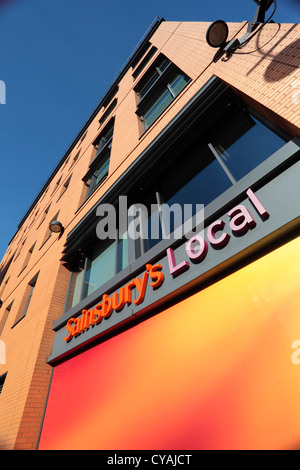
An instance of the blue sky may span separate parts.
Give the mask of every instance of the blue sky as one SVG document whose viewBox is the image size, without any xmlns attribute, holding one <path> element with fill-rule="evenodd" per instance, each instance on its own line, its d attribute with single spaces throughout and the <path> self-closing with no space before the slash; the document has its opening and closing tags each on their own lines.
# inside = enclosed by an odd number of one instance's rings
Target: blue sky
<svg viewBox="0 0 300 470">
<path fill-rule="evenodd" d="M 0 241 L 0 261 L 19 223 L 48 177 L 96 106 L 150 25 L 157 16 L 169 21 L 213 21 L 217 19 L 240 22 L 253 19 L 256 6 L 252 0 L 184 0 L 151 0 L 151 2 L 114 0 L 107 2 L 95 0 L 0 0 L 0 79 L 6 84 L 6 105 L 0 105 L 0 214 L 1 218 Z M 274 20 L 278 22 L 298 23 L 300 19 L 300 0 L 278 0 L 278 7 Z"/>
</svg>

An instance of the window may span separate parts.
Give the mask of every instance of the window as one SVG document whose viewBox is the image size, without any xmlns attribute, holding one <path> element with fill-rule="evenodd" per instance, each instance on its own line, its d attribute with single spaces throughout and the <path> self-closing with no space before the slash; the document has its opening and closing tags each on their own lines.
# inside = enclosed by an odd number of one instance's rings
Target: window
<svg viewBox="0 0 300 470">
<path fill-rule="evenodd" d="M 116 254 L 115 242 L 110 240 L 105 240 L 104 242 L 100 241 L 93 246 L 90 252 L 90 256 L 87 258 L 87 262 L 84 281 L 83 297 L 86 297 L 95 291 L 99 287 L 114 276 L 115 272 Z"/>
<path fill-rule="evenodd" d="M 140 74 L 147 64 L 155 54 L 157 52 L 157 48 L 154 46 L 153 46 L 138 66 L 134 71 L 132 75 L 135 80 L 138 76 Z"/>
<path fill-rule="evenodd" d="M 95 238 L 93 240 L 89 240 L 89 244 L 83 249 L 82 256 L 78 261 L 75 269 L 71 273 L 67 298 L 65 308 L 66 311 L 77 304 L 111 279 L 128 265 L 128 258 L 127 239 L 115 240 L 99 240 Z"/>
<path fill-rule="evenodd" d="M 96 154 L 94 158 L 89 167 L 89 171 L 87 173 L 83 178 L 83 180 L 88 187 L 86 198 L 90 196 L 93 192 L 106 178 L 108 174 L 109 168 L 113 136 L 114 124 L 114 119 L 112 119 L 107 125 L 98 137 L 94 143 L 96 150 Z"/>
<path fill-rule="evenodd" d="M 93 192 L 103 180 L 107 177 L 109 168 L 110 158 L 110 149 L 108 149 L 108 150 L 101 160 L 98 165 L 96 165 L 95 169 L 89 183 L 89 190 L 88 192 L 89 194 Z"/>
<path fill-rule="evenodd" d="M 50 209 L 51 204 L 49 204 L 49 205 L 46 209 L 43 214 L 40 222 L 38 227 L 36 228 L 38 229 L 44 221 L 45 220 Z"/>
<path fill-rule="evenodd" d="M 68 163 L 70 159 L 70 154 L 65 161 L 61 168 L 61 172 L 62 172 Z M 81 143 L 80 141 L 79 144 Z"/>
<path fill-rule="evenodd" d="M 141 79 L 135 88 L 136 93 L 138 94 L 139 100 L 137 107 L 137 114 L 140 118 L 143 124 L 143 131 L 147 130 L 163 112 L 169 105 L 180 93 L 191 79 L 186 75 L 168 59 L 161 54 L 159 57 Z"/>
<path fill-rule="evenodd" d="M 48 186 L 42 196 L 40 200 L 41 202 L 43 200 L 49 189 L 49 186 Z"/>
<path fill-rule="evenodd" d="M 0 337 L 2 333 L 8 317 L 12 307 L 13 303 L 13 300 L 6 308 L 1 318 L 0 323 Z"/>
<path fill-rule="evenodd" d="M 39 273 L 37 273 L 34 277 L 28 284 L 26 287 L 25 293 L 21 302 L 21 304 L 17 315 L 14 324 L 12 328 L 23 319 L 26 315 L 33 295 Z"/>
<path fill-rule="evenodd" d="M 260 121 L 255 115 L 239 105 L 232 105 L 229 109 L 226 115 L 226 119 L 219 120 L 211 131 L 207 136 L 215 155 L 223 163 L 223 167 L 231 174 L 233 181 L 237 181 L 248 173 L 285 144 L 284 139 L 278 135 Z"/>
<path fill-rule="evenodd" d="M 14 259 L 14 261 L 16 261 L 22 251 L 23 248 L 26 242 L 27 238 L 25 238 L 23 242 L 22 243 L 22 244 L 19 249 Z"/>
<path fill-rule="evenodd" d="M 59 198 L 57 199 L 60 199 L 64 193 L 65 193 L 69 186 L 72 176 L 71 174 L 62 186 L 61 192 Z"/>
<path fill-rule="evenodd" d="M 28 264 L 34 249 L 35 245 L 35 242 L 34 244 L 29 250 L 26 255 L 22 268 L 20 273 L 20 275 L 22 271 L 26 268 Z"/>
<path fill-rule="evenodd" d="M 75 163 L 78 159 L 81 151 L 81 148 L 76 154 L 73 159 L 71 163 L 71 165 L 69 169 L 71 169 Z"/>
<path fill-rule="evenodd" d="M 8 276 L 4 283 L 2 288 L 0 292 L 0 299 L 1 299 L 4 293 L 6 287 L 9 281 L 10 277 L 11 276 Z M 4 275 L 5 277 L 5 274 Z"/>
<path fill-rule="evenodd" d="M 206 206 L 279 149 L 286 143 L 285 139 L 273 131 L 256 117 L 252 112 L 239 104 L 231 104 L 222 118 L 216 120 L 211 129 L 186 143 L 178 155 L 173 157 L 172 165 L 162 163 L 159 179 L 160 183 L 161 202 L 171 205 L 177 203 L 183 207 L 184 204 L 192 204 L 196 201 Z M 176 223 L 170 228 L 175 230 Z"/>
<path fill-rule="evenodd" d="M 117 104 L 117 98 L 115 98 L 109 106 L 102 116 L 99 121 L 100 125 L 100 126 L 105 122 L 108 117 L 112 112 L 115 108 Z"/>
<path fill-rule="evenodd" d="M 78 145 L 77 143 L 77 149 L 79 147 L 86 137 L 88 131 L 86 131 L 83 135 L 79 141 Z"/>
<path fill-rule="evenodd" d="M 146 42 L 143 46 L 142 44 L 136 52 L 135 55 L 132 60 L 132 68 L 135 68 L 137 65 L 141 60 L 146 53 L 150 48 L 151 47 L 151 43 L 150 42 Z"/>
<path fill-rule="evenodd" d="M 3 388 L 4 384 L 7 374 L 6 372 L 5 374 L 1 375 L 0 378 L 0 395 L 1 395 Z"/>
<path fill-rule="evenodd" d="M 119 86 L 117 85 L 116 85 L 109 90 L 104 99 L 102 102 L 102 106 L 105 108 L 107 107 L 116 95 L 117 94 L 119 90 Z"/>
<path fill-rule="evenodd" d="M 127 200 L 127 207 L 140 204 L 147 208 L 147 218 L 137 215 L 135 219 L 143 229 L 139 233 L 148 230 L 148 237 L 134 239 L 120 237 L 117 232 L 115 240 L 100 240 L 96 237 L 86 240 L 79 253 L 78 262 L 75 261 L 67 309 L 73 307 L 83 299 L 88 296 L 161 241 L 164 233 L 172 239 L 172 232 L 184 223 L 184 205 L 188 203 L 193 210 L 191 216 L 195 216 L 197 210 L 196 203 L 206 206 L 230 188 L 283 146 L 289 138 L 260 117 L 235 97 L 231 98 L 226 97 L 226 102 L 222 104 L 215 114 L 210 113 L 211 120 L 203 119 L 202 115 L 197 116 L 193 115 L 188 127 L 180 122 L 181 132 L 174 135 L 174 139 L 168 139 L 168 146 L 164 147 L 165 131 L 162 137 L 161 150 L 152 146 L 138 163 L 128 171 L 124 180 L 119 182 L 123 192 L 116 190 L 116 194 L 123 194 L 126 186 Z M 175 204 L 183 209 L 178 218 L 173 208 Z M 89 233 L 95 234 L 97 225 L 88 227 Z M 167 213 L 162 209 L 165 202 L 171 210 Z M 153 238 L 152 227 L 160 227 Z M 83 227 L 78 229 L 78 236 L 82 237 Z M 116 222 L 120 217 L 116 210 Z"/>
<path fill-rule="evenodd" d="M 51 194 L 51 196 L 52 196 L 59 186 L 61 180 L 61 176 L 57 181 L 53 190 Z"/>
</svg>

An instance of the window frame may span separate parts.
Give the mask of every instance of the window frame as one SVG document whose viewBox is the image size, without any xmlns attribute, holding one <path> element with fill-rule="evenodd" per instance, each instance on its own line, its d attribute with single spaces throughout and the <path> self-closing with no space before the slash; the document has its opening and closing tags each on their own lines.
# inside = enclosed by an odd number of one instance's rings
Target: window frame
<svg viewBox="0 0 300 470">
<path fill-rule="evenodd" d="M 82 269 L 79 274 L 82 274 L 82 280 L 80 281 L 79 294 L 79 303 L 94 293 L 86 294 L 87 290 L 86 285 L 86 276 L 88 271 L 91 267 L 91 265 L 94 260 L 92 259 L 93 249 L 95 246 L 95 244 L 101 242 L 98 238 L 94 237 L 88 240 L 83 246 L 81 251 L 81 255 L 83 257 L 82 261 L 81 259 Z M 115 234 L 115 238 L 111 240 L 111 244 L 114 245 L 115 254 L 114 255 L 114 277 L 126 269 L 127 269 L 131 261 L 128 258 L 128 264 L 121 269 L 119 269 L 120 263 L 120 253 L 119 248 L 121 240 L 119 234 L 119 230 L 117 229 Z M 73 301 L 69 298 L 71 289 L 71 285 L 73 281 L 73 276 L 78 273 L 78 269 L 79 263 L 73 270 L 70 270 L 70 274 L 68 287 L 65 302 L 64 308 L 64 312 L 67 311 L 67 305 Z M 97 290 L 108 282 L 110 282 L 112 278 L 111 278 L 95 289 Z M 74 296 L 75 290 L 72 293 L 72 297 Z M 73 308 L 78 304 L 74 304 Z M 102 240 L 105 242 L 108 240 Z"/>
<path fill-rule="evenodd" d="M 5 381 L 7 376 L 7 372 L 3 374 L 0 377 L 0 396 L 1 396 L 3 389 Z"/>
<path fill-rule="evenodd" d="M 42 215 L 41 220 L 39 224 L 36 229 L 37 230 L 38 230 L 47 217 L 51 206 L 52 204 L 52 202 L 49 203 L 51 204 L 48 204 Z"/>
<path fill-rule="evenodd" d="M 98 158 L 100 154 L 97 155 L 97 164 L 92 165 L 92 171 L 89 172 L 90 178 L 89 176 L 89 181 L 87 184 L 88 188 L 86 198 L 88 198 L 96 189 L 108 176 L 110 160 L 110 150 L 106 146 L 102 149 L 103 153 L 101 151 L 101 159 Z M 98 181 L 99 173 L 107 167 L 105 172 Z M 109 143 L 107 141 L 107 146 Z"/>
<path fill-rule="evenodd" d="M 153 45 L 144 57 L 133 70 L 133 71 L 132 75 L 135 81 L 137 78 L 156 53 L 158 49 L 154 46 Z"/>
<path fill-rule="evenodd" d="M 191 81 L 191 78 L 186 74 L 169 59 L 162 54 L 161 53 L 155 61 L 140 79 L 134 88 L 134 90 L 138 97 L 136 114 L 141 122 L 143 127 L 143 135 L 165 111 L 171 104 L 181 93 Z M 164 93 L 168 93 L 171 97 L 171 101 L 167 104 L 154 120 L 148 125 L 145 115 L 150 112 L 150 109 L 156 106 Z M 180 77 L 185 80 L 185 84 L 178 93 L 173 89 L 172 82 Z"/>
<path fill-rule="evenodd" d="M 58 202 L 65 193 L 69 187 L 73 174 L 71 174 L 65 181 L 62 185 L 60 194 L 56 202 Z"/>
<path fill-rule="evenodd" d="M 10 302 L 10 303 L 5 309 L 4 313 L 2 315 L 0 322 L 0 338 L 2 334 L 5 327 L 6 323 L 11 311 L 14 301 L 14 300 Z"/>
<path fill-rule="evenodd" d="M 56 216 L 52 217 L 46 230 L 46 232 L 44 236 L 44 238 L 39 249 L 40 251 L 42 248 L 51 237 L 53 232 L 51 231 L 49 226 L 52 221 L 58 220 L 58 215 L 59 217 L 60 210 L 54 215 Z"/>
<path fill-rule="evenodd" d="M 109 171 L 110 162 L 113 139 L 114 129 L 114 123 L 115 119 L 113 116 L 98 136 L 94 141 L 93 144 L 96 150 L 96 153 L 93 159 L 89 165 L 89 169 L 82 179 L 85 184 L 87 188 L 85 199 L 86 201 L 93 193 L 103 182 L 108 177 Z M 98 175 L 95 174 L 100 171 L 107 166 L 107 169 L 99 181 L 97 181 Z"/>
<path fill-rule="evenodd" d="M 30 260 L 36 244 L 36 241 L 27 252 L 24 260 L 23 265 L 20 272 L 18 276 L 20 276 L 23 271 L 25 270 L 28 265 Z"/>
<path fill-rule="evenodd" d="M 71 170 L 78 160 L 80 156 L 81 152 L 81 147 L 76 153 L 72 159 L 71 164 L 68 170 L 69 171 Z M 68 160 L 69 162 L 69 159 Z"/>
<path fill-rule="evenodd" d="M 14 323 L 11 328 L 14 328 L 22 319 L 26 317 L 33 295 L 39 275 L 39 271 L 28 283 L 26 286 L 25 292 L 23 296 L 19 310 L 16 316 Z"/>
<path fill-rule="evenodd" d="M 114 98 L 110 104 L 105 110 L 103 114 L 99 120 L 99 124 L 101 127 L 108 118 L 115 108 L 116 108 L 118 100 L 117 98 Z"/>
</svg>

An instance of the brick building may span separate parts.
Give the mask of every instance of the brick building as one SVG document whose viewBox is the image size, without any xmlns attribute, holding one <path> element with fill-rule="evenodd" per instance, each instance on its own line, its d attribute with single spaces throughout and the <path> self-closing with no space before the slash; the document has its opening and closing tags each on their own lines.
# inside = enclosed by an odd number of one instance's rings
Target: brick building
<svg viewBox="0 0 300 470">
<path fill-rule="evenodd" d="M 0 449 L 105 449 L 294 448 L 300 439 L 299 374 L 297 367 L 297 342 L 300 338 L 299 305 L 299 180 L 300 132 L 299 57 L 300 25 L 267 23 L 251 41 L 230 56 L 217 57 L 205 40 L 208 23 L 155 21 L 72 144 L 21 221 L 1 263 L 0 310 L 0 337 L 5 347 L 5 361 L 0 362 Z M 160 235 L 156 240 L 123 238 L 119 222 L 120 196 L 126 196 L 128 205 L 139 203 L 148 208 L 153 204 L 204 204 L 205 232 L 191 239 L 189 244 Z M 97 210 L 99 204 L 109 204 L 117 209 L 116 238 L 100 241 L 96 231 L 101 218 Z M 245 37 L 248 23 L 229 23 L 229 39 Z M 55 219 L 64 226 L 60 233 L 51 232 L 48 224 Z"/>
</svg>

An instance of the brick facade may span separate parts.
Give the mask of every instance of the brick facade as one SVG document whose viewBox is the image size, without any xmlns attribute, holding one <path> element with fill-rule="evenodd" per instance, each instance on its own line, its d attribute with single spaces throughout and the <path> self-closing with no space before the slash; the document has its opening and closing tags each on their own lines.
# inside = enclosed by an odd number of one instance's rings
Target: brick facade
<svg viewBox="0 0 300 470">
<path fill-rule="evenodd" d="M 245 47 L 234 54 L 229 60 L 213 62 L 215 51 L 207 45 L 205 38 L 208 23 L 190 22 L 162 22 L 149 41 L 158 49 L 141 74 L 142 75 L 161 52 L 192 79 L 184 90 L 142 137 L 140 123 L 135 113 L 137 101 L 134 87 L 140 76 L 134 80 L 130 66 L 118 84 L 117 104 L 111 114 L 116 117 L 108 177 L 84 203 L 86 188 L 82 178 L 95 154 L 94 141 L 111 116 L 99 128 L 99 119 L 103 116 L 109 105 L 98 110 L 85 132 L 79 136 L 57 170 L 24 219 L 10 243 L 0 266 L 0 272 L 2 276 L 0 320 L 7 318 L 0 338 L 6 343 L 6 364 L 0 365 L 0 377 L 8 372 L 0 398 L 0 449 L 36 449 L 52 373 L 52 369 L 46 362 L 51 350 L 54 333 L 52 329 L 53 321 L 62 314 L 69 280 L 69 271 L 60 260 L 67 235 L 96 203 L 99 199 L 207 81 L 215 75 L 235 89 L 251 106 L 292 136 L 300 136 L 300 106 L 295 81 L 300 80 L 299 65 L 300 24 L 269 24 Z M 61 237 L 54 233 L 49 239 L 49 223 L 58 212 L 65 229 Z M 28 295 L 28 286 L 37 273 L 39 274 L 26 316 L 16 323 L 16 316 L 22 314 Z M 246 30 L 246 23 L 229 24 L 229 37 L 242 37 Z M 70 183 L 64 192 L 65 184 L 71 176 Z M 13 302 L 12 307 L 7 315 L 7 307 Z"/>
</svg>

